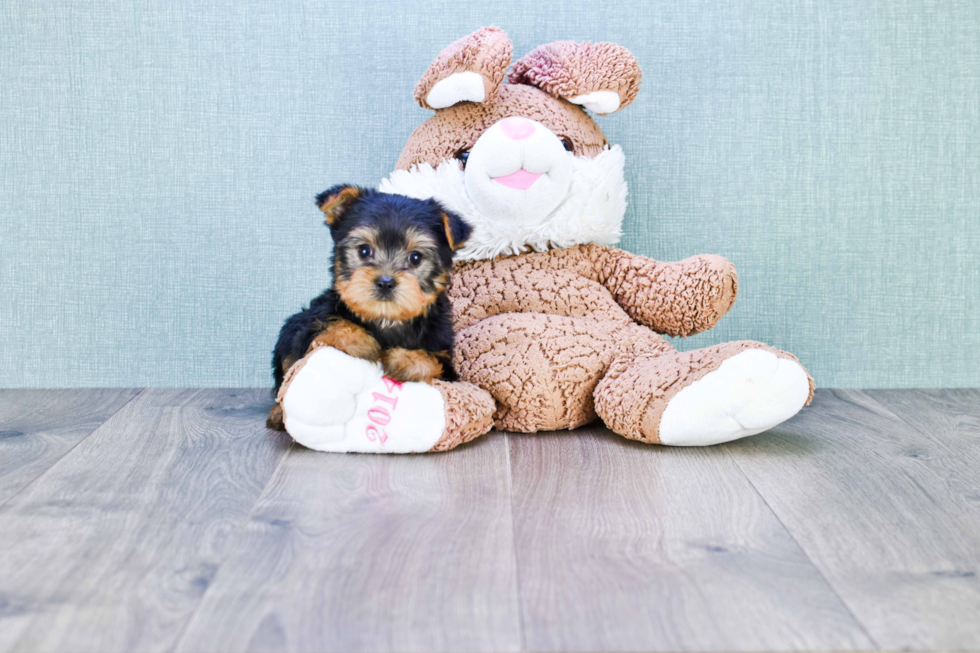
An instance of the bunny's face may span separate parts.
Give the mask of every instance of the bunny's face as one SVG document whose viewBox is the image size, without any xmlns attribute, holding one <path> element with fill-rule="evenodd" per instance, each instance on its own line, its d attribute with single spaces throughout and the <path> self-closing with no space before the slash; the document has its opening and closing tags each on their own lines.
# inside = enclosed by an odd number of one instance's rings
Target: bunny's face
<svg viewBox="0 0 980 653">
<path fill-rule="evenodd" d="M 436 168 L 445 161 L 453 161 L 462 171 L 467 194 L 481 210 L 507 221 L 519 221 L 529 226 L 541 224 L 570 192 L 575 156 L 591 159 L 607 147 L 606 138 L 595 122 L 582 108 L 527 85 L 511 84 L 502 87 L 491 103 L 464 102 L 439 111 L 412 134 L 397 167 L 405 169 L 424 162 Z"/>
<path fill-rule="evenodd" d="M 475 227 L 474 236 L 460 254 L 460 258 L 484 258 L 500 254 L 589 242 L 612 244 L 618 240 L 626 196 L 621 149 L 609 146 L 605 135 L 583 107 L 601 115 L 619 109 L 632 101 L 638 90 L 640 74 L 634 58 L 624 48 L 610 44 L 578 44 L 565 41 L 543 46 L 516 62 L 505 85 L 503 79 L 511 59 L 511 42 L 498 28 L 484 28 L 444 49 L 418 84 L 415 97 L 423 107 L 435 109 L 437 113 L 413 132 L 400 157 L 395 171 L 380 189 L 422 198 L 433 197 L 459 213 Z"/>
</svg>

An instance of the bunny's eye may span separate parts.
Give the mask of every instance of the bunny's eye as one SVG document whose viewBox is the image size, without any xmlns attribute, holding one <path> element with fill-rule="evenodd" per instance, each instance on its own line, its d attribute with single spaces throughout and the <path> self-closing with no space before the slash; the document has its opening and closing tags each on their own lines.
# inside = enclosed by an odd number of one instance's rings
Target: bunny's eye
<svg viewBox="0 0 980 653">
<path fill-rule="evenodd" d="M 571 139 L 567 137 L 562 138 L 562 143 L 565 150 L 569 152 L 574 152 L 574 145 Z"/>
<path fill-rule="evenodd" d="M 465 169 L 470 153 L 469 149 L 463 149 L 456 153 L 455 158 L 459 160 L 461 164 L 461 166 Z"/>
</svg>

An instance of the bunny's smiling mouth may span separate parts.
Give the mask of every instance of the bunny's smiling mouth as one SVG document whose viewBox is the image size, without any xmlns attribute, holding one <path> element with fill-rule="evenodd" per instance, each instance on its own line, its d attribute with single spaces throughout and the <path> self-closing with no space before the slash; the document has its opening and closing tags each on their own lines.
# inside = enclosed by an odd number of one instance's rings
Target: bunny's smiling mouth
<svg viewBox="0 0 980 653">
<path fill-rule="evenodd" d="M 506 176 L 490 177 L 495 181 L 507 187 L 519 190 L 527 190 L 541 177 L 543 173 L 533 173 L 522 168 Z"/>
</svg>

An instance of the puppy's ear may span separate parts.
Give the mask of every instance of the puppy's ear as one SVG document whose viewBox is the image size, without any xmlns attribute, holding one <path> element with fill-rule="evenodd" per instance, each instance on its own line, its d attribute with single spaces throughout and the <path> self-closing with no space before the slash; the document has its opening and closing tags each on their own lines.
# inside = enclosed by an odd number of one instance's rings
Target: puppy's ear
<svg viewBox="0 0 980 653">
<path fill-rule="evenodd" d="M 354 202 L 363 195 L 364 190 L 350 185 L 337 185 L 316 196 L 316 204 L 326 216 L 325 221 L 328 227 L 333 227 Z"/>
<path fill-rule="evenodd" d="M 448 242 L 452 250 L 455 251 L 464 245 L 472 233 L 472 227 L 456 214 L 443 210 L 441 214 L 443 225 Z"/>
</svg>

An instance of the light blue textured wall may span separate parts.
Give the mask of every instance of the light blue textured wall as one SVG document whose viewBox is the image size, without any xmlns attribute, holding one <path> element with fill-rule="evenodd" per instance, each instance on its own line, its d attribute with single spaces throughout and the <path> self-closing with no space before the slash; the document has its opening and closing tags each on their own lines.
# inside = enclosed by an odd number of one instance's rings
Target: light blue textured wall
<svg viewBox="0 0 980 653">
<path fill-rule="evenodd" d="M 666 260 L 715 251 L 736 262 L 741 280 L 739 302 L 715 330 L 677 344 L 685 349 L 727 339 L 756 338 L 796 352 L 822 386 L 980 386 L 980 2 L 911 0 L 713 0 L 690 2 L 457 2 L 315 3 L 268 1 L 63 2 L 4 0 L 0 19 L 0 386 L 243 386 L 268 384 L 268 354 L 282 320 L 327 284 L 329 238 L 311 201 L 315 193 L 340 180 L 373 185 L 391 169 L 409 132 L 428 115 L 412 100 L 412 86 L 441 47 L 483 24 L 498 24 L 513 37 L 517 56 L 551 39 L 610 40 L 631 48 L 645 73 L 641 95 L 630 108 L 599 123 L 627 151 L 631 201 L 624 248 Z"/>
</svg>

